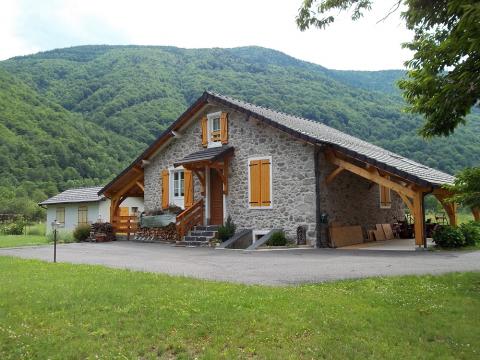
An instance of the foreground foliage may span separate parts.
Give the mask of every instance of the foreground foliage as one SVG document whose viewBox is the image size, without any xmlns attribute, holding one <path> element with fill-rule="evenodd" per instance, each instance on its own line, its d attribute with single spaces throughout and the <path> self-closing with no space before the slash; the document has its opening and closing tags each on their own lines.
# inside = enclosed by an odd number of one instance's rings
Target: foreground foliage
<svg viewBox="0 0 480 360">
<path fill-rule="evenodd" d="M 446 136 L 451 135 L 459 124 L 464 124 L 467 116 L 473 107 L 477 107 L 480 99 L 480 41 L 480 4 L 475 0 L 437 0 L 433 1 L 417 0 L 392 0 L 392 9 L 385 15 L 385 19 L 403 4 L 406 10 L 401 14 L 406 22 L 406 27 L 414 32 L 414 39 L 403 46 L 413 51 L 413 59 L 406 62 L 409 78 L 401 80 L 399 84 L 405 98 L 410 105 L 410 110 L 423 115 L 426 119 L 421 131 L 423 136 L 428 137 L 441 135 Z M 322 29 L 335 21 L 334 11 L 351 11 L 352 20 L 357 20 L 373 7 L 375 0 L 304 0 L 297 16 L 297 24 L 302 31 L 312 26 Z"/>
<path fill-rule="evenodd" d="M 229 284 L 83 265 L 55 264 L 0 256 L 0 357 L 4 359 L 137 358 L 147 359 L 168 358 L 293 358 L 382 358 L 476 358 L 480 349 L 479 341 L 480 273 L 451 274 L 442 276 L 383 278 L 278 288 Z"/>
</svg>

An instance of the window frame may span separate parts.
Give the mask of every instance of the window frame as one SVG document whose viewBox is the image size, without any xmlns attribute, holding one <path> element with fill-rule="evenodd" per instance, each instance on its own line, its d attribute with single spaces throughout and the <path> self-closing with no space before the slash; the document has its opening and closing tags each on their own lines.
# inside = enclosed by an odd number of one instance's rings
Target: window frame
<svg viewBox="0 0 480 360">
<path fill-rule="evenodd" d="M 217 147 L 222 146 L 221 139 L 221 117 L 222 111 L 219 111 L 207 114 L 207 148 Z M 212 141 L 212 133 L 214 132 L 218 132 L 218 140 L 214 141 Z M 218 130 L 214 130 L 213 126 L 216 119 L 218 119 L 218 123 L 219 127 Z"/>
<path fill-rule="evenodd" d="M 273 163 L 272 156 L 258 156 L 256 157 L 249 157 L 247 160 L 247 176 L 248 194 L 247 201 L 249 210 L 269 210 L 273 209 Z M 269 160 L 270 164 L 270 206 L 252 206 L 250 203 L 251 194 L 250 167 L 250 162 L 256 160 Z"/>
<path fill-rule="evenodd" d="M 169 202 L 182 208 L 183 210 L 185 207 L 185 170 L 182 165 L 178 167 L 174 168 L 173 167 L 169 168 Z M 176 182 L 175 178 L 175 174 L 182 172 L 183 174 L 183 179 L 180 183 L 180 185 L 183 181 L 183 195 L 181 196 L 175 196 L 175 184 L 178 180 Z M 181 185 L 179 189 L 180 191 L 180 195 L 181 193 Z"/>
<path fill-rule="evenodd" d="M 392 205 L 392 193 L 391 189 L 382 185 L 378 184 L 379 192 L 379 203 L 380 209 L 391 209 Z M 382 200 L 382 188 L 386 189 L 387 192 L 388 190 L 389 195 L 388 197 L 390 201 L 387 203 L 383 203 Z"/>
<path fill-rule="evenodd" d="M 80 225 L 89 224 L 88 217 L 88 205 L 80 205 L 78 206 L 77 215 L 77 225 Z M 80 213 L 82 213 L 85 212 L 85 217 L 86 221 L 85 222 L 81 222 L 80 219 Z"/>
<path fill-rule="evenodd" d="M 66 211 L 65 207 L 56 207 L 55 219 L 60 225 L 60 227 L 64 227 L 65 225 L 65 215 Z M 58 216 L 59 211 L 60 209 L 63 210 L 63 221 L 59 221 Z"/>
</svg>

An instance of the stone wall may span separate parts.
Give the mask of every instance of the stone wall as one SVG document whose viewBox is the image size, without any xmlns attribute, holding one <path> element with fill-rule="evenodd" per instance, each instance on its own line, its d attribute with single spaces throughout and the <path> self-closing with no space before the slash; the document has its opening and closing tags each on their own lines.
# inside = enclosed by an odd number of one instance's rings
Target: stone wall
<svg viewBox="0 0 480 360">
<path fill-rule="evenodd" d="M 171 167 L 177 161 L 189 154 L 203 149 L 201 142 L 201 130 L 200 119 L 197 118 L 184 129 L 180 129 L 181 137 L 171 139 L 169 143 L 152 158 L 150 160 L 150 164 L 144 167 L 144 190 L 145 210 L 148 211 L 161 209 L 162 181 L 161 176 L 162 170 Z M 200 183 L 194 174 L 194 199 L 200 199 Z"/>
<path fill-rule="evenodd" d="M 289 240 L 296 241 L 296 230 L 299 225 L 307 226 L 307 236 L 310 243 L 315 243 L 315 183 L 313 147 L 261 122 L 251 118 L 247 121 L 245 115 L 229 112 L 229 144 L 235 146 L 235 153 L 230 165 L 229 190 L 227 201 L 227 211 L 237 225 L 241 228 L 251 228 L 255 230 L 266 230 L 274 228 L 283 228 Z M 252 157 L 272 156 L 272 209 L 249 209 L 248 188 L 248 159 Z"/>
<path fill-rule="evenodd" d="M 385 209 L 380 208 L 379 198 L 379 186 L 359 176 L 347 171 L 341 173 L 327 186 L 324 178 L 336 168 L 326 161 L 322 151 L 319 155 L 320 171 L 320 206 L 321 212 L 326 212 L 329 217 L 329 223 L 335 223 L 339 225 L 362 225 L 367 228 L 371 228 L 380 223 L 391 223 L 398 219 L 402 220 L 404 217 L 404 208 L 403 201 L 395 192 L 391 192 L 391 197 L 392 201 L 391 208 Z"/>
</svg>

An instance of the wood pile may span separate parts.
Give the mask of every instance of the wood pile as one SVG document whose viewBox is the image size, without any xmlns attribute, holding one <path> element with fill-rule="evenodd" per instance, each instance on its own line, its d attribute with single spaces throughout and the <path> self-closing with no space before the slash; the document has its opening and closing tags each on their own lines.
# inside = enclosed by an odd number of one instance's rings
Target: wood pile
<svg viewBox="0 0 480 360">
<path fill-rule="evenodd" d="M 88 241 L 99 242 L 103 242 L 112 241 L 116 240 L 115 235 L 113 231 L 113 227 L 111 223 L 106 222 L 104 223 L 94 223 L 91 225 L 91 229 L 90 236 L 88 240 Z"/>
<path fill-rule="evenodd" d="M 139 228 L 135 235 L 134 240 L 138 241 L 159 242 L 163 242 L 174 243 L 179 240 L 180 240 L 177 231 L 176 224 L 171 223 L 163 227 L 147 228 Z"/>
</svg>

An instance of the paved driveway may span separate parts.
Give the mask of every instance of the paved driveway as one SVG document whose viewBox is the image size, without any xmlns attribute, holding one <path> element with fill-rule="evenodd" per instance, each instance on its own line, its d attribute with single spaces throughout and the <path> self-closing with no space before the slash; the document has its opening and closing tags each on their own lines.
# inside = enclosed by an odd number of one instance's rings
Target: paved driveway
<svg viewBox="0 0 480 360">
<path fill-rule="evenodd" d="M 250 284 L 260 284 L 275 285 L 305 283 L 374 276 L 388 276 L 406 274 L 436 274 L 457 271 L 480 271 L 480 251 L 468 252 L 433 252 L 381 251 L 318 249 L 303 249 L 245 252 L 241 250 L 217 250 L 209 248 L 180 248 L 159 244 L 118 241 L 107 243 L 79 243 L 59 245 L 57 251 L 57 260 L 73 263 L 98 264 L 113 267 L 195 277 L 205 279 L 229 281 Z M 52 245 L 20 248 L 0 249 L 0 255 L 11 255 L 26 258 L 33 258 L 51 261 L 53 252 Z"/>
</svg>

